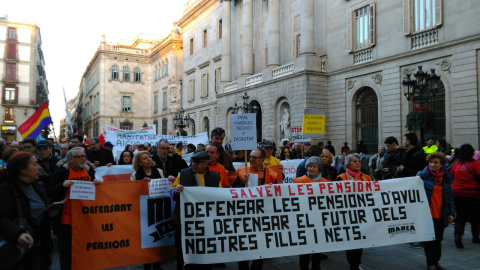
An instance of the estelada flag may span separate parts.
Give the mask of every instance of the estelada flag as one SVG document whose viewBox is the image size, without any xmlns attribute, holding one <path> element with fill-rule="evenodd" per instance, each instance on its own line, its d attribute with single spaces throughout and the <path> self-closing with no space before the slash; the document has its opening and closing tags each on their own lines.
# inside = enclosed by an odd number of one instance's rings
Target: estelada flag
<svg viewBox="0 0 480 270">
<path fill-rule="evenodd" d="M 23 139 L 27 137 L 36 138 L 41 133 L 42 129 L 52 123 L 52 122 L 48 106 L 48 102 L 44 102 L 40 107 L 33 115 L 17 128 Z"/>
</svg>

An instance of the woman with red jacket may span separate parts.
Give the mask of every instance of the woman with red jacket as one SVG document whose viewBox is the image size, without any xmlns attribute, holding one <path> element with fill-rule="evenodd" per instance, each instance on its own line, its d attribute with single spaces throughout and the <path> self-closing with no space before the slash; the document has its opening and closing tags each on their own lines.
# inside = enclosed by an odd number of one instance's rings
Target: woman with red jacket
<svg viewBox="0 0 480 270">
<path fill-rule="evenodd" d="M 476 181 L 474 175 L 480 175 L 480 162 L 473 159 L 474 153 L 475 152 L 473 148 L 470 144 L 463 144 L 460 148 L 457 154 L 457 162 L 452 166 L 451 173 L 454 178 L 453 187 L 452 185 L 455 205 L 457 213 L 455 221 L 455 227 L 454 231 L 455 235 L 455 243 L 457 248 L 464 248 L 462 241 L 465 225 L 468 218 L 470 217 L 471 223 L 472 243 L 480 243 L 479 233 L 480 229 L 480 183 Z"/>
</svg>

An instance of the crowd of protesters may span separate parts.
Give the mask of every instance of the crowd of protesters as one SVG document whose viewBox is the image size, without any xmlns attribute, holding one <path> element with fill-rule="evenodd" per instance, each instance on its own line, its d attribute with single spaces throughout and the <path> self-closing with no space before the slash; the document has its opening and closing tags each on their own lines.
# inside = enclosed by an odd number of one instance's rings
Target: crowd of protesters
<svg viewBox="0 0 480 270">
<path fill-rule="evenodd" d="M 401 145 L 395 136 L 386 138 L 376 153 L 370 156 L 365 144 L 360 140 L 356 150 L 352 150 L 345 141 L 337 158 L 331 141 L 314 145 L 309 142 L 292 144 L 286 139 L 278 149 L 273 141 L 265 140 L 259 143 L 258 149 L 251 151 L 233 151 L 230 143 L 224 143 L 225 129 L 218 127 L 211 131 L 209 145 L 174 144 L 162 138 L 156 146 L 137 143 L 127 146 L 116 159 L 112 152 L 113 145 L 109 142 L 102 143 L 98 138 L 91 138 L 89 145 L 84 145 L 81 135 L 74 135 L 69 142 L 57 145 L 51 140 L 37 141 L 28 137 L 21 142 L 8 144 L 0 140 L 0 238 L 12 244 L 24 247 L 27 252 L 6 269 L 49 269 L 52 262 L 52 251 L 54 244 L 58 251 L 62 270 L 71 268 L 71 236 L 72 232 L 68 191 L 74 180 L 90 181 L 101 185 L 102 179 L 95 179 L 95 169 L 100 166 L 131 165 L 135 171 L 129 179 L 147 181 L 158 178 L 168 178 L 172 183 L 171 197 L 177 202 L 172 221 L 177 225 L 175 236 L 177 251 L 177 269 L 210 269 L 214 267 L 224 267 L 224 264 L 210 265 L 184 265 L 181 246 L 179 195 L 185 186 L 234 187 L 244 187 L 251 174 L 258 174 L 258 185 L 283 184 L 282 161 L 301 159 L 293 183 L 340 181 L 387 181 L 394 178 L 420 176 L 423 181 L 434 226 L 435 240 L 421 243 L 412 243 L 412 247 L 424 247 L 428 269 L 445 269 L 439 264 L 444 230 L 448 223 L 455 221 L 454 237 L 456 248 L 464 248 L 463 239 L 466 222 L 470 220 L 472 243 L 479 243 L 480 219 L 480 153 L 468 143 L 454 149 L 443 139 L 434 140 L 430 137 L 423 148 L 414 133 L 404 134 Z M 329 258 L 326 254 L 317 253 L 300 255 L 300 269 L 320 269 L 321 260 Z M 345 251 L 351 269 L 360 269 L 362 249 Z M 237 262 L 239 269 L 262 269 L 263 260 Z M 160 262 L 144 264 L 144 269 L 161 269 Z M 250 162 L 248 168 L 242 167 L 235 169 L 233 162 Z M 22 217 L 29 223 L 21 228 L 16 221 Z M 51 203 L 60 201 L 64 203 L 44 211 Z M 190 165 L 181 156 L 191 154 Z M 361 161 L 369 157 L 368 167 L 363 167 Z M 0 260 L 4 260 L 5 254 L 0 254 Z"/>
</svg>

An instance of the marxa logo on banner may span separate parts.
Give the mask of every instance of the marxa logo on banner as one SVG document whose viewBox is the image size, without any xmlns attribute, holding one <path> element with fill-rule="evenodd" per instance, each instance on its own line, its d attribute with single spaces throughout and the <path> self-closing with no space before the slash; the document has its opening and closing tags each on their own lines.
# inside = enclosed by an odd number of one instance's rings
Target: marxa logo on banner
<svg viewBox="0 0 480 270">
<path fill-rule="evenodd" d="M 147 208 L 148 226 L 155 226 L 156 231 L 150 234 L 153 238 L 153 242 L 157 242 L 164 238 L 168 234 L 174 232 L 175 229 L 172 220 L 172 210 L 171 212 L 173 202 L 170 197 L 162 197 L 158 198 L 147 198 Z"/>
</svg>

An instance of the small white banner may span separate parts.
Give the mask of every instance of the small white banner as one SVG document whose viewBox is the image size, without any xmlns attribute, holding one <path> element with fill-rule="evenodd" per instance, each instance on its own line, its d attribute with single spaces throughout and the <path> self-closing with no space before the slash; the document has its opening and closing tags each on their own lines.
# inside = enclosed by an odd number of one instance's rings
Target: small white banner
<svg viewBox="0 0 480 270">
<path fill-rule="evenodd" d="M 74 184 L 70 187 L 70 199 L 75 200 L 95 200 L 95 188 L 94 183 L 89 181 L 73 180 Z"/>
<path fill-rule="evenodd" d="M 294 142 L 311 142 L 311 139 L 304 136 L 303 133 L 301 125 L 296 127 L 292 127 L 291 129 L 292 139 Z"/>
<path fill-rule="evenodd" d="M 430 241 L 435 239 L 433 225 L 428 203 L 422 180 L 418 176 L 384 181 L 347 181 L 293 184 L 266 185 L 255 187 L 233 189 L 201 187 L 186 187 L 180 196 L 181 206 L 182 246 L 185 264 L 207 264 L 289 256 L 304 254 L 384 246 L 411 242 Z"/>
<path fill-rule="evenodd" d="M 158 197 L 169 196 L 172 184 L 167 178 L 161 178 L 157 179 L 151 179 L 151 180 L 148 185 L 149 189 L 149 197 Z"/>
<path fill-rule="evenodd" d="M 231 126 L 231 140 L 232 150 L 253 150 L 257 148 L 256 120 L 256 114 L 231 114 L 230 120 Z"/>
</svg>

